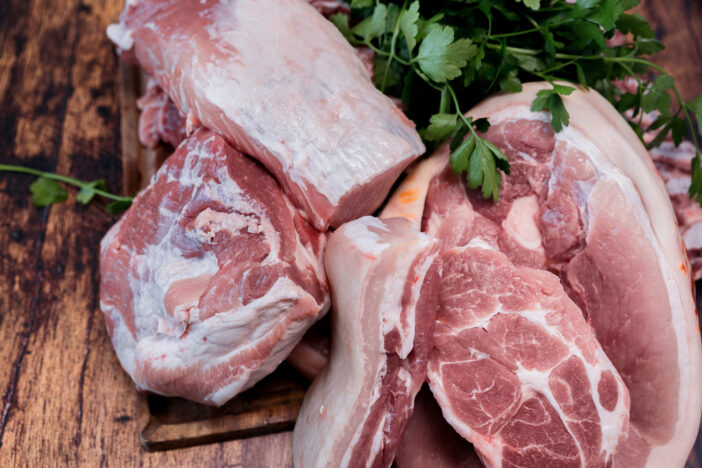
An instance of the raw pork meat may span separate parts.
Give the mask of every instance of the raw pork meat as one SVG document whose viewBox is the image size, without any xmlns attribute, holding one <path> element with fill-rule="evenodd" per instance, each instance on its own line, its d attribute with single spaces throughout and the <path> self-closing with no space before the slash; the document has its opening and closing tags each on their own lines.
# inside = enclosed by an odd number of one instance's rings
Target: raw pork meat
<svg viewBox="0 0 702 468">
<path fill-rule="evenodd" d="M 691 180 L 691 161 L 695 154 L 694 145 L 688 141 L 683 141 L 677 149 L 672 141 L 666 141 L 659 147 L 651 149 L 650 153 L 659 172 L 664 181 L 672 203 L 691 263 L 695 280 L 702 278 L 702 207 L 693 199 L 688 196 L 688 190 Z"/>
<path fill-rule="evenodd" d="M 472 445 L 455 432 L 451 426 L 444 420 L 440 408 L 434 399 L 429 389 L 425 386 L 420 390 L 415 399 L 414 410 L 408 422 L 397 451 L 395 461 L 397 468 L 482 468 L 483 466 Z"/>
<path fill-rule="evenodd" d="M 368 216 L 344 225 L 330 237 L 325 256 L 325 265 L 332 289 L 334 304 L 332 316 L 332 346 L 329 362 L 307 392 L 293 433 L 293 454 L 295 466 L 300 468 L 319 467 L 337 468 L 352 466 L 390 466 L 406 423 L 412 411 L 414 398 L 424 381 L 433 336 L 439 281 L 438 242 L 413 228 L 408 221 L 399 218 L 383 220 Z"/>
<path fill-rule="evenodd" d="M 185 119 L 180 113 L 174 103 L 158 85 L 154 79 L 150 78 L 147 83 L 147 92 L 136 102 L 141 112 L 139 119 L 138 132 L 140 142 L 147 147 L 154 148 L 161 140 L 176 148 L 186 137 L 186 124 Z"/>
<path fill-rule="evenodd" d="M 408 164 L 425 150 L 413 125 L 392 102 L 373 86 L 364 65 L 336 28 L 304 0 L 141 0 L 127 3 L 119 24 L 110 26 L 107 31 L 123 57 L 140 65 L 155 78 L 191 123 L 200 124 L 221 134 L 235 147 L 259 160 L 270 170 L 305 217 L 321 230 L 372 212 L 381 204 L 395 180 Z"/>
<path fill-rule="evenodd" d="M 264 169 L 229 146 L 220 136 L 200 128 L 175 151 L 117 224 L 107 234 L 101 244 L 101 307 L 120 362 L 141 390 L 185 398 L 219 406 L 269 373 L 286 357 L 307 329 L 329 308 L 329 293 L 321 260 L 326 238 L 300 216 L 273 178 Z"/>
<path fill-rule="evenodd" d="M 557 271 L 568 294 L 581 309 L 601 345 L 629 389 L 631 404 L 629 438 L 615 458 L 616 466 L 682 466 L 694 442 L 701 421 L 702 353 L 693 298 L 690 268 L 669 198 L 648 153 L 620 115 L 599 94 L 578 90 L 564 100 L 571 116 L 570 126 L 554 135 L 545 113 L 533 113 L 529 109 L 536 92 L 550 86 L 539 82 L 524 86 L 524 92 L 491 98 L 469 112 L 473 117 L 489 117 L 493 125 L 486 136 L 509 156 L 513 173 L 504 180 L 498 204 L 483 200 L 477 191 L 467 190 L 462 181 L 448 170 L 448 148 L 444 144 L 431 159 L 422 162 L 408 180 L 398 188 L 388 205 L 389 211 L 408 214 L 423 230 L 438 236 L 445 248 L 465 245 L 475 238 L 482 238 L 488 247 L 502 251 L 513 264 Z"/>
<path fill-rule="evenodd" d="M 432 390 L 447 420 L 460 434 L 473 443 L 489 467 L 580 466 L 610 466 L 621 440 L 626 438 L 629 410 L 628 392 L 616 370 L 600 346 L 578 307 L 570 300 L 556 276 L 549 272 L 513 265 L 505 255 L 488 246 L 477 236 L 467 245 L 442 252 L 443 267 L 433 355 L 430 361 L 428 376 Z"/>
</svg>

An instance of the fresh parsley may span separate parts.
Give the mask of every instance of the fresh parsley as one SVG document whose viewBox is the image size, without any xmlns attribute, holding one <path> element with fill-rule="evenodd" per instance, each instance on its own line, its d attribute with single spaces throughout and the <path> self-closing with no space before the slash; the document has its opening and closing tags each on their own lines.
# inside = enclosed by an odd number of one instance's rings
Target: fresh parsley
<svg viewBox="0 0 702 468">
<path fill-rule="evenodd" d="M 659 116 L 650 130 L 661 130 L 649 147 L 659 144 L 671 135 L 677 145 L 688 133 L 698 150 L 693 162 L 690 195 L 702 203 L 702 173 L 697 132 L 702 132 L 702 95 L 688 102 L 683 101 L 672 77 L 645 57 L 664 49 L 650 26 L 640 15 L 626 12 L 638 4 L 639 0 L 578 0 L 574 3 L 558 0 L 352 0 L 350 17 L 341 13 L 330 18 L 352 45 L 364 45 L 375 51 L 375 81 L 378 88 L 388 94 L 402 98 L 407 114 L 420 126 L 420 133 L 429 147 L 446 138 L 451 138 L 451 166 L 456 173 L 465 173 L 469 186 L 482 189 L 483 196 L 497 200 L 503 173 L 509 174 L 509 165 L 504 154 L 481 136 L 489 125 L 464 115 L 465 111 L 495 91 L 520 92 L 523 82 L 544 80 L 552 84 L 552 89 L 540 91 L 532 104 L 532 110 L 550 112 L 553 129 L 560 132 L 569 122 L 569 115 L 562 98 L 575 89 L 562 83 L 569 82 L 598 90 L 622 113 L 628 111 L 635 116 L 629 123 L 643 140 L 642 116 L 644 112 L 657 111 Z M 630 77 L 637 81 L 637 93 L 625 93 L 612 83 Z M 623 40 L 607 42 L 616 35 Z"/>
<path fill-rule="evenodd" d="M 0 164 L 0 171 L 28 174 L 39 177 L 30 186 L 33 201 L 36 207 L 43 207 L 66 201 L 69 194 L 61 184 L 62 183 L 74 186 L 80 189 L 76 195 L 75 200 L 84 205 L 90 204 L 96 195 L 112 201 L 105 206 L 109 214 L 118 214 L 128 209 L 134 197 L 119 196 L 108 192 L 104 179 L 90 182 L 86 182 L 70 177 L 38 170 L 23 166 Z"/>
</svg>

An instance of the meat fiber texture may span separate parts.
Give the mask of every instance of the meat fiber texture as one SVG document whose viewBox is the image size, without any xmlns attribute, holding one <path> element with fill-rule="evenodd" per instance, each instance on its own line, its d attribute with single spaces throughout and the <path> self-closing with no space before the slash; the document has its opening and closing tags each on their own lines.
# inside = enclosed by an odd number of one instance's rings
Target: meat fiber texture
<svg viewBox="0 0 702 468">
<path fill-rule="evenodd" d="M 182 114 L 194 125 L 200 124 L 221 134 L 233 146 L 261 161 L 274 175 L 290 198 L 316 228 L 322 230 L 373 212 L 383 201 L 397 177 L 425 149 L 413 125 L 392 102 L 373 86 L 363 63 L 336 28 L 304 0 L 138 0 L 127 2 L 119 23 L 108 27 L 108 34 L 125 58 L 143 67 L 171 97 Z"/>
<path fill-rule="evenodd" d="M 365 217 L 344 225 L 331 235 L 325 254 L 325 265 L 331 286 L 334 303 L 332 315 L 332 345 L 329 362 L 312 384 L 305 396 L 293 435 L 293 457 L 297 468 L 326 467 L 390 467 L 402 433 L 412 411 L 414 398 L 424 381 L 433 336 L 439 281 L 438 242 L 412 227 L 408 220 Z"/>
<path fill-rule="evenodd" d="M 443 145 L 434 157 L 420 163 L 393 195 L 384 214 L 410 217 L 415 225 L 439 236 L 446 250 L 469 244 L 474 238 L 482 238 L 487 248 L 504 253 L 517 271 L 525 267 L 556 272 L 572 301 L 578 305 L 601 346 L 630 391 L 629 437 L 614 457 L 615 466 L 683 466 L 696 437 L 700 421 L 702 386 L 702 353 L 692 290 L 693 282 L 685 250 L 666 189 L 647 152 L 621 116 L 599 94 L 579 89 L 564 100 L 571 117 L 569 126 L 556 135 L 548 123 L 549 115 L 528 110 L 537 92 L 550 86 L 542 83 L 530 83 L 518 94 L 503 95 L 488 99 L 469 112 L 473 117 L 488 117 L 493 124 L 486 137 L 503 150 L 510 159 L 512 174 L 505 178 L 498 204 L 483 200 L 477 191 L 467 190 L 464 183 L 448 169 L 448 145 Z M 461 419 L 444 406 L 444 415 L 455 423 Z M 437 350 L 443 348 L 437 335 Z M 600 432 L 601 424 L 591 432 Z"/>
<path fill-rule="evenodd" d="M 624 383 L 600 346 L 577 306 L 569 299 L 557 277 L 549 272 L 514 265 L 505 255 L 489 247 L 476 236 L 467 246 L 450 249 L 442 252 L 443 268 L 433 354 L 429 366 L 430 385 L 447 421 L 464 437 L 473 443 L 487 465 L 492 467 L 581 466 L 609 466 L 622 440 L 626 438 L 629 416 L 629 396 Z"/>
<path fill-rule="evenodd" d="M 212 405 L 221 405 L 274 370 L 314 322 L 326 312 L 331 302 L 321 259 L 326 239 L 302 218 L 267 171 L 229 146 L 220 136 L 202 128 L 189 137 L 164 164 L 119 222 L 112 227 L 101 242 L 101 306 L 119 361 L 140 390 L 171 396 L 177 396 Z"/>
</svg>

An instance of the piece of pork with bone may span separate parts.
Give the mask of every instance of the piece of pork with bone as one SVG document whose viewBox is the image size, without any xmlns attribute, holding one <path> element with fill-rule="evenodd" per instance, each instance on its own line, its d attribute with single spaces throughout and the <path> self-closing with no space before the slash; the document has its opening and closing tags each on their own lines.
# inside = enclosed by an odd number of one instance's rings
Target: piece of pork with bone
<svg viewBox="0 0 702 468">
<path fill-rule="evenodd" d="M 631 399 L 629 437 L 610 460 L 617 466 L 683 466 L 696 437 L 700 422 L 701 348 L 693 297 L 691 272 L 669 198 L 648 153 L 620 115 L 598 93 L 578 90 L 564 100 L 572 120 L 567 128 L 556 135 L 548 123 L 548 114 L 530 112 L 530 104 L 538 90 L 550 87 L 545 83 L 526 84 L 522 93 L 489 98 L 469 112 L 473 117 L 488 117 L 493 125 L 485 136 L 509 156 L 513 174 L 505 178 L 498 204 L 486 201 L 449 170 L 448 148 L 442 145 L 433 157 L 419 164 L 394 194 L 385 210 L 385 216 L 405 216 L 440 238 L 445 250 L 466 256 L 457 251 L 479 238 L 485 250 L 501 251 L 517 269 L 528 267 L 556 272 L 573 302 L 578 305 L 598 341 L 626 385 Z M 439 371 L 449 346 L 441 336 L 450 335 L 455 321 L 449 321 L 445 333 L 439 325 L 430 372 L 432 386 L 446 416 L 456 429 L 482 449 L 469 417 L 451 403 L 457 388 L 470 392 L 477 379 L 454 380 Z M 505 443 L 500 453 L 493 446 L 482 447 L 484 460 L 494 463 L 514 445 Z M 582 397 L 597 403 L 599 387 L 590 390 Z M 602 419 L 587 434 L 602 434 Z M 494 296 L 485 298 L 485 312 L 493 306 Z M 472 354 L 466 342 L 461 360 Z M 527 376 L 511 371 L 524 385 Z M 465 328 L 465 317 L 458 319 L 458 326 Z M 503 428 L 516 420 L 504 418 Z M 570 430 L 573 440 L 579 441 L 576 431 Z M 443 295 L 444 307 L 450 299 Z"/>
<path fill-rule="evenodd" d="M 147 188 L 137 196 L 130 208 L 101 242 L 101 306 L 119 361 L 141 390 L 169 396 L 178 396 L 207 404 L 220 405 L 266 376 L 284 360 L 308 328 L 326 312 L 331 302 L 321 258 L 327 238 L 305 221 L 265 169 L 229 146 L 219 135 L 201 128 L 185 140 L 159 170 Z"/>
</svg>

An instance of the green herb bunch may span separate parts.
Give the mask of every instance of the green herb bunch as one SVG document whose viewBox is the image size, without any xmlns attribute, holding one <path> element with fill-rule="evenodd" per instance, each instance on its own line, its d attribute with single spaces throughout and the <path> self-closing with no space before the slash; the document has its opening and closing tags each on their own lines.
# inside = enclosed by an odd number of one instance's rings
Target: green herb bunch
<svg viewBox="0 0 702 468">
<path fill-rule="evenodd" d="M 702 95 L 688 102 L 682 99 L 673 78 L 662 69 L 644 57 L 663 50 L 663 44 L 655 38 L 652 28 L 640 15 L 626 12 L 638 4 L 639 0 L 581 0 L 571 3 L 561 0 L 394 0 L 351 0 L 352 15 L 336 14 L 330 18 L 351 44 L 367 46 L 375 52 L 375 83 L 381 91 L 402 99 L 409 117 L 415 121 L 425 142 L 431 147 L 436 142 L 451 137 L 451 165 L 456 174 L 465 172 L 470 188 L 482 188 L 483 197 L 498 200 L 502 173 L 509 174 L 509 162 L 500 150 L 479 135 L 489 128 L 489 121 L 464 115 L 465 111 L 495 91 L 520 92 L 523 82 L 544 80 L 552 84 L 552 89 L 539 91 L 532 105 L 532 111 L 550 110 L 552 127 L 558 132 L 569 123 L 569 115 L 561 97 L 574 91 L 573 87 L 555 83 L 565 81 L 596 89 L 621 112 L 631 111 L 636 117 L 655 110 L 660 114 L 648 130 L 661 130 L 649 146 L 657 146 L 671 134 L 676 145 L 680 143 L 688 129 L 696 148 L 689 194 L 702 204 L 702 176 L 697 131 L 702 132 Z M 632 76 L 638 83 L 636 93 L 625 93 L 612 83 Z M 626 44 L 613 46 L 606 43 L 618 31 L 626 35 Z M 639 137 L 644 138 L 640 119 L 629 122 Z M 699 127 L 694 127 L 693 114 Z"/>
</svg>

